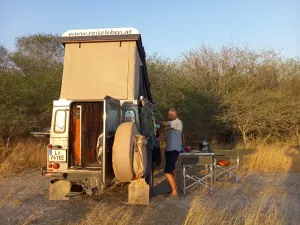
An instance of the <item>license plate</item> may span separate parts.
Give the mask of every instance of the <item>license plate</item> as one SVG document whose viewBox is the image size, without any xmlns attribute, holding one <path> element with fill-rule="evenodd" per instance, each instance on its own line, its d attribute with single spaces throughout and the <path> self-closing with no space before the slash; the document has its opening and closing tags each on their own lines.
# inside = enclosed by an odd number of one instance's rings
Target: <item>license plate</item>
<svg viewBox="0 0 300 225">
<path fill-rule="evenodd" d="M 48 161 L 51 162 L 55 161 L 56 162 L 66 162 L 66 150 L 49 150 L 48 155 Z"/>
</svg>

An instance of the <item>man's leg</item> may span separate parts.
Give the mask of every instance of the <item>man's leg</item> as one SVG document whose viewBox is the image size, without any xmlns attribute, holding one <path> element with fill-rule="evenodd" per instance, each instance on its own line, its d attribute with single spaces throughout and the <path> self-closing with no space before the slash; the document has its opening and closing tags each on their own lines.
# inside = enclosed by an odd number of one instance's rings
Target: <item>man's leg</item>
<svg viewBox="0 0 300 225">
<path fill-rule="evenodd" d="M 178 194 L 176 180 L 176 174 L 174 177 L 175 171 L 175 164 L 178 158 L 177 152 L 170 151 L 172 152 L 166 152 L 166 162 L 165 171 L 164 171 L 167 178 L 172 189 L 172 195 L 173 195 L 177 196 Z"/>
<path fill-rule="evenodd" d="M 172 190 L 172 195 L 178 195 L 177 186 L 176 182 L 174 178 L 173 174 L 169 173 L 165 173 L 166 176 L 171 186 Z"/>
<path fill-rule="evenodd" d="M 176 185 L 177 184 L 177 180 L 176 171 L 174 169 L 172 172 Z"/>
</svg>

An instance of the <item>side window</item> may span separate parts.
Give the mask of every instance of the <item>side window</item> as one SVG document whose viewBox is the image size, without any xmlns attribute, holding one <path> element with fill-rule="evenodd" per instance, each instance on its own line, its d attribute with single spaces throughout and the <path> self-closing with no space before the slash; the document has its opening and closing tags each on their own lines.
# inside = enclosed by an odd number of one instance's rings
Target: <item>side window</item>
<svg viewBox="0 0 300 225">
<path fill-rule="evenodd" d="M 127 110 L 125 113 L 124 123 L 125 122 L 131 122 L 136 123 L 136 119 L 135 112 L 132 110 Z"/>
<path fill-rule="evenodd" d="M 64 110 L 58 110 L 55 112 L 55 116 L 54 131 L 56 133 L 64 133 L 66 128 L 66 111 Z"/>
</svg>

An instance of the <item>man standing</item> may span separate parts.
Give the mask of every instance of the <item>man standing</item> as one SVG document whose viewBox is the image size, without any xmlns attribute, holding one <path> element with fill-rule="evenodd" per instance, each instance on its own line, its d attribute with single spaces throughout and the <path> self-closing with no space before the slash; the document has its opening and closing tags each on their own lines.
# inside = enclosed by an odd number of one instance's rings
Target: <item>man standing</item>
<svg viewBox="0 0 300 225">
<path fill-rule="evenodd" d="M 161 122 L 161 125 L 168 126 L 168 131 L 166 139 L 166 147 L 165 156 L 166 160 L 165 169 L 164 171 L 167 178 L 172 189 L 172 193 L 166 198 L 169 199 L 174 199 L 178 197 L 178 191 L 176 182 L 176 178 L 175 165 L 182 147 L 182 132 L 183 126 L 182 122 L 178 117 L 177 111 L 173 108 L 171 108 L 168 112 L 168 117 L 169 121 L 167 122 Z"/>
</svg>

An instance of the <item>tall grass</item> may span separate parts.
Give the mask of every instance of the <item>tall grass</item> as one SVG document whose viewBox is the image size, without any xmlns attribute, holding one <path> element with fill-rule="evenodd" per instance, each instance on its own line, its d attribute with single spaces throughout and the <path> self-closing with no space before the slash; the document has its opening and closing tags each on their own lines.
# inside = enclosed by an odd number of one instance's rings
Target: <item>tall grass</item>
<svg viewBox="0 0 300 225">
<path fill-rule="evenodd" d="M 259 144 L 254 147 L 254 151 L 249 152 L 249 150 L 245 150 L 244 153 L 243 164 L 243 168 L 249 171 L 254 172 L 300 172 L 300 150 L 299 146 L 292 146 L 288 144 L 279 143 L 277 144 L 269 145 Z"/>
<path fill-rule="evenodd" d="M 267 145 L 259 144 L 254 146 L 251 151 L 247 150 L 244 150 L 243 164 L 243 168 L 253 172 L 300 172 L 300 148 L 296 146 L 291 146 L 287 144 L 278 143 L 280 144 Z M 46 163 L 46 155 L 45 148 L 46 144 L 45 140 L 28 139 L 20 141 L 9 147 L 4 147 L 4 145 L 0 145 L 0 175 L 4 176 L 21 171 L 28 168 L 37 168 Z"/>
<path fill-rule="evenodd" d="M 267 225 L 278 225 L 285 224 L 287 219 L 285 215 L 288 209 L 288 201 L 286 200 L 276 198 L 274 193 L 267 192 L 263 192 L 251 200 L 244 206 L 240 205 L 235 205 L 232 200 L 225 208 L 221 209 L 217 202 L 200 203 L 201 198 L 199 193 L 196 193 L 194 197 L 188 214 L 185 221 L 185 225 L 194 224 L 202 225 L 215 224 L 233 224 L 256 225 L 264 224 Z M 279 205 L 279 201 L 281 201 L 280 207 Z"/>
<path fill-rule="evenodd" d="M 202 189 L 195 193 L 192 200 L 189 211 L 186 217 L 185 224 L 244 224 L 248 225 L 269 224 L 286 224 L 289 220 L 285 214 L 294 213 L 298 205 L 297 201 L 285 196 L 285 191 L 279 192 L 278 187 L 263 186 L 263 189 L 252 197 L 246 200 L 245 204 L 241 204 L 240 200 L 232 200 L 226 195 L 214 200 L 203 200 L 201 194 Z M 257 145 L 251 150 L 244 150 L 242 169 L 252 172 L 282 172 L 284 173 L 300 171 L 300 150 L 295 146 L 279 143 L 281 144 L 265 145 L 261 144 Z M 0 178 L 19 172 L 28 168 L 38 168 L 46 163 L 46 145 L 45 141 L 31 140 L 22 140 L 10 147 L 0 146 Z M 151 211 L 151 207 L 140 209 L 122 204 L 116 205 L 116 198 L 126 200 L 127 192 L 122 189 L 125 193 L 116 191 L 110 192 L 106 192 L 100 204 L 91 211 L 82 222 L 82 225 L 99 223 L 104 224 L 111 224 L 115 222 L 119 224 L 129 224 L 135 221 L 142 224 L 143 217 L 138 215 L 143 215 L 147 210 Z M 219 205 L 220 198 L 224 198 L 228 198 L 228 204 L 226 200 L 226 206 Z"/>
<path fill-rule="evenodd" d="M 184 224 L 235 224 L 258 225 L 262 224 L 271 225 L 287 224 L 292 217 L 291 214 L 294 214 L 299 204 L 295 199 L 287 198 L 286 193 L 282 193 L 279 189 L 266 185 L 257 195 L 253 196 L 243 205 L 234 205 L 234 201 L 228 201 L 229 203 L 224 208 L 220 208 L 217 201 L 213 202 L 209 201 L 205 203 L 200 203 L 201 199 L 200 193 L 196 193 L 193 198 L 190 209 Z M 278 144 L 268 145 L 260 144 L 256 145 L 250 150 L 244 150 L 244 155 L 242 165 L 242 170 L 257 173 L 266 172 L 275 173 L 284 173 L 288 175 L 289 172 L 300 172 L 300 150 L 299 146 L 290 146 L 289 144 L 279 143 Z"/>
<path fill-rule="evenodd" d="M 45 142 L 41 141 L 29 139 L 20 141 L 9 147 L 0 147 L 0 178 L 19 172 L 25 169 L 32 168 L 38 168 L 46 164 L 46 159 Z"/>
</svg>

